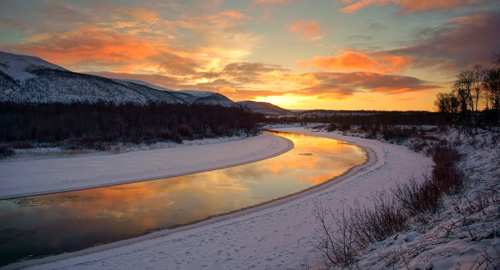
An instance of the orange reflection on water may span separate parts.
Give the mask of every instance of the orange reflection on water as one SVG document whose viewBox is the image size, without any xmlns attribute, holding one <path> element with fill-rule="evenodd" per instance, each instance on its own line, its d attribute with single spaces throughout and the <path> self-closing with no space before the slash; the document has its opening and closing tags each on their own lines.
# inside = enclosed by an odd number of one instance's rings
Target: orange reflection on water
<svg viewBox="0 0 500 270">
<path fill-rule="evenodd" d="M 286 133 L 278 134 L 294 142 L 294 148 L 288 152 L 276 157 L 239 166 L 178 177 L 128 184 L 12 200 L 0 201 L 0 219 L 7 221 L 0 225 L 0 231 L 16 231 L 16 236 L 12 240 L 0 245 L 0 253 L 6 252 L 13 253 L 17 257 L 27 254 L 51 254 L 79 249 L 102 243 L 138 236 L 154 230 L 172 227 L 258 204 L 295 193 L 325 182 L 344 173 L 354 166 L 362 164 L 366 159 L 365 153 L 358 147 L 330 139 Z"/>
<path fill-rule="evenodd" d="M 278 134 L 294 142 L 294 148 L 285 154 L 269 159 L 239 166 L 178 177 L 93 189 L 20 199 L 20 204 L 41 205 L 77 213 L 80 219 L 92 219 L 92 217 L 101 217 L 127 219 L 146 230 L 152 229 L 157 222 L 150 222 L 142 227 L 139 223 L 148 220 L 151 215 L 160 216 L 163 221 L 168 220 L 164 227 L 171 225 L 180 224 L 249 206 L 288 195 L 322 183 L 342 174 L 351 168 L 364 162 L 364 152 L 355 146 L 330 139 L 283 133 Z"/>
</svg>

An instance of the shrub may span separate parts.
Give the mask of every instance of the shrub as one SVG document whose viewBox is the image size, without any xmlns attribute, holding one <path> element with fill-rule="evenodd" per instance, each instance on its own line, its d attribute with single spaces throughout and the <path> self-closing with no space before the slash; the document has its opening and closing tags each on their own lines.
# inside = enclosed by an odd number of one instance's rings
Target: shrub
<svg viewBox="0 0 500 270">
<path fill-rule="evenodd" d="M 415 134 L 415 130 L 411 129 L 407 129 L 396 127 L 393 126 L 389 127 L 386 126 L 382 131 L 382 135 L 384 139 L 389 141 L 393 140 L 399 142 L 400 142 L 409 138 L 414 134 Z"/>
<path fill-rule="evenodd" d="M 349 267 L 355 263 L 355 259 L 358 254 L 358 249 L 355 245 L 355 237 L 350 226 L 350 218 L 345 210 L 340 213 L 335 214 L 331 212 L 326 211 L 326 209 L 318 206 L 317 205 L 315 215 L 321 226 L 321 232 L 324 237 L 319 240 L 317 248 L 323 254 L 326 259 L 326 264 L 331 266 L 344 267 Z M 330 220 L 331 221 L 335 227 L 331 226 Z"/>
<path fill-rule="evenodd" d="M 11 156 L 13 156 L 15 153 L 12 149 L 6 146 L 0 146 L 0 158 L 5 158 Z"/>
<path fill-rule="evenodd" d="M 461 156 L 457 151 L 448 147 L 438 146 L 433 149 L 433 156 L 434 166 L 432 172 L 432 181 L 437 187 L 441 193 L 454 193 L 458 191 L 462 188 L 463 184 L 463 176 L 456 167 L 456 163 L 460 160 Z"/>
<path fill-rule="evenodd" d="M 439 205 L 440 198 L 446 193 L 454 193 L 461 189 L 463 185 L 463 177 L 458 171 L 456 167 L 456 163 L 460 158 L 458 152 L 447 147 L 439 146 L 431 150 L 434 163 L 431 177 L 425 177 L 425 181 L 418 183 L 413 179 L 406 184 L 400 185 L 392 191 L 396 199 L 400 202 L 402 209 L 412 216 L 427 212 L 432 212 L 436 211 Z"/>
<path fill-rule="evenodd" d="M 380 194 L 372 198 L 373 206 L 371 207 L 357 208 L 351 210 L 350 226 L 353 231 L 359 248 L 365 248 L 369 243 L 382 240 L 389 236 L 406 228 L 406 220 L 407 218 L 404 213 L 397 205 L 393 199 L 383 194 Z"/>
<path fill-rule="evenodd" d="M 408 220 L 423 213 L 436 211 L 444 194 L 456 192 L 463 186 L 463 177 L 456 168 L 456 163 L 461 158 L 456 150 L 443 146 L 432 148 L 432 156 L 435 164 L 431 176 L 425 177 L 423 182 L 419 183 L 413 179 L 406 184 L 402 184 L 391 191 L 392 197 L 380 194 L 373 198 L 371 207 L 363 207 L 353 208 L 336 215 L 323 209 L 315 212 L 317 220 L 321 223 L 322 235 L 318 247 L 327 260 L 327 265 L 339 267 L 351 267 L 356 261 L 356 257 L 361 250 L 367 247 L 370 243 L 383 240 L 388 237 L 407 228 Z M 326 220 L 329 215 L 332 224 Z M 480 204 L 477 208 L 483 207 Z"/>
<path fill-rule="evenodd" d="M 332 132 L 338 129 L 337 125 L 336 125 L 333 123 L 332 123 L 327 126 L 327 130 L 328 132 Z"/>
<path fill-rule="evenodd" d="M 32 143 L 24 141 L 20 141 L 22 142 L 17 142 L 13 144 L 12 145 L 13 148 L 18 149 L 27 149 L 32 148 L 34 147 Z"/>
<path fill-rule="evenodd" d="M 431 178 L 427 178 L 424 182 L 420 184 L 413 180 L 408 183 L 400 185 L 392 191 L 395 197 L 399 202 L 401 204 L 402 210 L 406 212 L 409 216 L 414 216 L 424 212 L 434 211 L 437 209 L 440 196 L 439 188 L 434 184 Z"/>
<path fill-rule="evenodd" d="M 349 131 L 351 128 L 351 124 L 349 123 L 343 123 L 339 126 L 339 130 L 344 131 Z"/>
<path fill-rule="evenodd" d="M 339 213 L 333 213 L 317 206 L 314 214 L 321 225 L 321 232 L 324 236 L 319 240 L 318 248 L 327 260 L 328 265 L 340 267 L 351 267 L 356 261 L 356 257 L 361 250 L 367 247 L 369 243 L 382 240 L 389 236 L 406 228 L 406 224 L 407 216 L 395 205 L 393 200 L 388 198 L 385 194 L 378 194 L 373 200 L 373 207 L 363 207 L 344 209 Z"/>
</svg>

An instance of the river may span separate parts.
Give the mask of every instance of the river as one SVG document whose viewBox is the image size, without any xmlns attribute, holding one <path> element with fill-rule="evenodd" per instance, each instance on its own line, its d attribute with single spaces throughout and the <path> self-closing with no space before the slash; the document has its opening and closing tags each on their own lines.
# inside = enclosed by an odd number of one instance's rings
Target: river
<svg viewBox="0 0 500 270">
<path fill-rule="evenodd" d="M 159 230 L 177 227 L 240 209 L 249 207 L 299 192 L 331 180 L 366 161 L 367 157 L 365 152 L 357 146 L 332 139 L 288 133 L 275 133 L 276 136 L 282 136 L 294 142 L 294 148 L 283 154 L 272 158 L 228 168 L 209 171 L 182 176 L 99 188 L 6 200 L 0 200 L 0 265 L 4 265 L 17 261 L 84 249 L 102 244 L 135 237 Z"/>
</svg>

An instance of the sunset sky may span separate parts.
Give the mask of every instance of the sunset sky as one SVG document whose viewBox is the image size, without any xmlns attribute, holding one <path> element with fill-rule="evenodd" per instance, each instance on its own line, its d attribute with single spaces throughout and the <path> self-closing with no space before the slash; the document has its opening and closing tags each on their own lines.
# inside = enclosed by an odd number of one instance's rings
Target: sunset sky
<svg viewBox="0 0 500 270">
<path fill-rule="evenodd" d="M 91 73 L 113 77 L 138 79 L 173 89 L 192 89 L 217 91 L 235 100 L 250 100 L 267 101 L 291 109 L 314 109 L 434 110 L 434 97 L 437 92 L 447 91 L 458 70 L 477 64 L 487 64 L 500 49 L 500 5 L 498 0 L 313 0 L 254 0 L 242 1 L 216 0 L 154 1 L 111 1 L 1 0 L 0 5 L 0 51 L 35 55 L 74 71 Z"/>
</svg>

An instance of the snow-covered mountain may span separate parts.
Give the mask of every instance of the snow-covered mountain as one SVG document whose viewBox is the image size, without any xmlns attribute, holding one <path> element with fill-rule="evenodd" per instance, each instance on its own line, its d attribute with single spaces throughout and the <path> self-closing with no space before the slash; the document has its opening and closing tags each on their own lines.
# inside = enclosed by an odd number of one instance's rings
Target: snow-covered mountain
<svg viewBox="0 0 500 270">
<path fill-rule="evenodd" d="M 159 102 L 183 104 L 202 104 L 228 106 L 238 106 L 222 94 L 202 91 L 176 91 L 155 86 L 144 82 L 114 79 L 98 76 L 73 72 L 48 62 L 37 57 L 0 52 L 0 101 L 39 103 L 60 102 L 64 103 L 85 102 L 109 102 L 117 104 L 130 103 L 146 104 L 152 102 Z"/>
<path fill-rule="evenodd" d="M 258 113 L 269 115 L 278 115 L 291 114 L 292 112 L 270 103 L 265 102 L 247 101 L 239 101 L 241 102 L 237 102 L 242 108 L 247 109 L 253 112 Z"/>
</svg>

